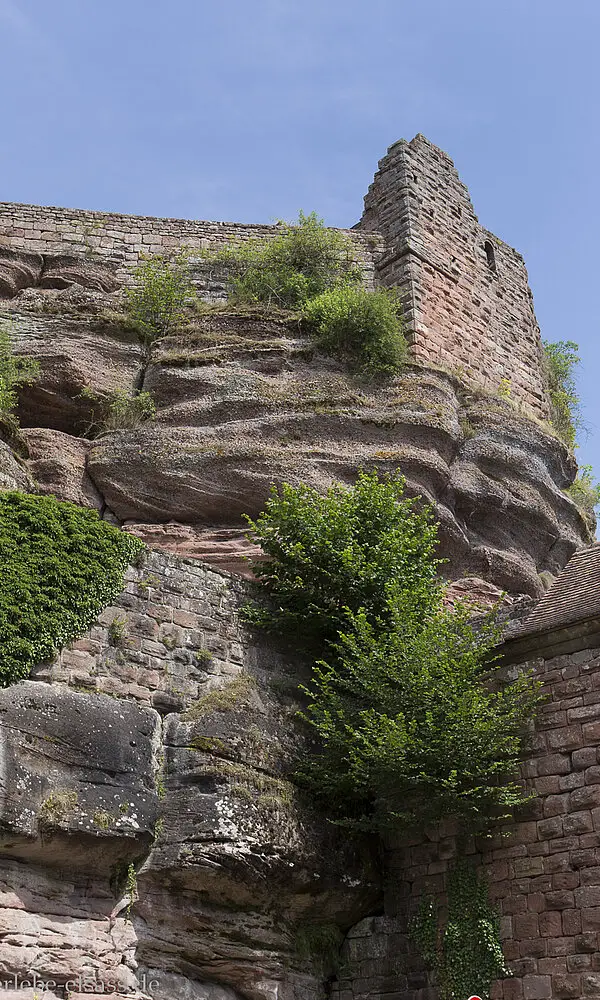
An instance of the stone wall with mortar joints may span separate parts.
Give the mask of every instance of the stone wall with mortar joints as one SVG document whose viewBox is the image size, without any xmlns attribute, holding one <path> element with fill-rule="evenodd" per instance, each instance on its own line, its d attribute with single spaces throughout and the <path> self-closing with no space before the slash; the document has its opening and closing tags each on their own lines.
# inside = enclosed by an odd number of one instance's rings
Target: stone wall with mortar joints
<svg viewBox="0 0 600 1000">
<path fill-rule="evenodd" d="M 272 238 L 279 231 L 276 225 L 232 223 L 131 216 L 118 214 L 0 202 L 0 240 L 15 249 L 36 253 L 63 253 L 93 255 L 114 266 L 118 277 L 124 282 L 142 255 L 173 253 L 183 246 L 193 249 L 218 248 L 232 240 L 242 242 Z M 357 257 L 363 269 L 367 284 L 373 284 L 374 258 L 381 253 L 383 246 L 382 238 L 365 239 L 361 233 L 348 232 L 355 245 Z M 196 277 L 199 288 L 217 297 L 224 295 L 224 277 L 217 268 L 214 275 L 204 266 L 200 264 Z"/>
<path fill-rule="evenodd" d="M 153 707 L 162 713 L 183 710 L 204 694 L 239 674 L 248 655 L 247 638 L 238 623 L 238 605 L 244 598 L 244 583 L 201 563 L 150 550 L 143 567 L 127 569 L 124 589 L 113 605 L 105 609 L 89 632 L 60 653 L 54 663 L 39 665 L 32 673 L 32 679 L 65 684 L 73 689 L 133 699 L 141 705 Z M 110 625 L 115 621 L 122 638 L 111 638 Z"/>
<path fill-rule="evenodd" d="M 508 838 L 470 845 L 471 858 L 488 874 L 491 899 L 499 906 L 504 953 L 514 977 L 495 983 L 491 1000 L 556 1000 L 600 996 L 600 647 L 522 664 L 535 670 L 548 696 L 540 711 L 533 748 L 523 769 L 526 782 L 537 795 L 522 811 Z M 384 1000 L 437 1000 L 437 992 L 428 986 L 423 967 L 408 938 L 406 926 L 424 894 L 442 896 L 447 871 L 457 850 L 450 828 L 446 834 L 405 845 L 389 851 L 386 915 L 361 922 L 349 935 L 344 949 L 352 975 L 338 983 L 332 1000 Z"/>
<path fill-rule="evenodd" d="M 409 143 L 403 140 L 390 148 L 365 199 L 365 210 L 359 229 L 381 232 L 389 248 L 378 263 L 380 279 L 386 284 L 399 286 L 416 358 L 463 370 L 466 375 L 493 392 L 507 379 L 513 398 L 544 419 L 548 417 L 548 403 L 541 370 L 541 343 L 525 266 L 521 255 L 479 225 L 467 191 L 449 157 L 419 134 Z M 489 267 L 484 243 L 493 245 L 496 269 Z"/>
</svg>

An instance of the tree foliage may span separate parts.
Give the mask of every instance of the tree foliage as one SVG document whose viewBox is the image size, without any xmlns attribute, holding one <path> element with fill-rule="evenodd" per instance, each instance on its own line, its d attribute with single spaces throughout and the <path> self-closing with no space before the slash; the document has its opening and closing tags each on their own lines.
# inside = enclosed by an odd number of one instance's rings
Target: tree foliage
<svg viewBox="0 0 600 1000">
<path fill-rule="evenodd" d="M 0 687 L 27 677 L 32 666 L 52 657 L 55 651 L 83 633 L 95 620 L 100 611 L 116 597 L 122 588 L 124 571 L 129 563 L 143 547 L 141 541 L 100 519 L 96 512 L 49 496 L 39 496 L 11 491 L 0 493 L 0 612 Z"/>
<path fill-rule="evenodd" d="M 20 386 L 32 384 L 39 374 L 39 363 L 33 359 L 15 354 L 11 329 L 8 324 L 0 324 L 0 415 L 7 417 L 12 415 L 18 403 L 18 390 Z"/>
<path fill-rule="evenodd" d="M 186 303 L 195 296 L 195 289 L 190 275 L 189 250 L 183 248 L 173 257 L 161 254 L 143 257 L 133 272 L 133 285 L 125 291 L 127 312 L 130 319 L 138 329 L 143 340 L 150 343 L 158 338 L 166 336 L 184 320 Z"/>
<path fill-rule="evenodd" d="M 334 287 L 358 283 L 361 279 L 361 272 L 354 259 L 352 242 L 346 234 L 326 228 L 322 220 L 314 212 L 307 215 L 300 211 L 297 225 L 280 222 L 277 234 L 273 239 L 244 242 L 234 242 L 219 251 L 206 251 L 205 257 L 227 264 L 231 297 L 239 303 L 264 303 L 288 309 L 299 309 L 310 299 Z"/>
<path fill-rule="evenodd" d="M 399 829 L 431 823 L 448 814 L 483 828 L 526 797 L 517 779 L 525 729 L 539 697 L 538 687 L 527 674 L 494 690 L 487 677 L 489 653 L 499 637 L 493 616 L 486 617 L 475 630 L 469 620 L 473 610 L 463 604 L 446 608 L 435 555 L 436 529 L 430 509 L 406 497 L 402 477 L 379 479 L 377 472 L 362 473 L 352 489 L 334 485 L 322 496 L 307 486 L 274 489 L 263 514 L 249 526 L 267 558 L 254 567 L 269 603 L 249 608 L 248 617 L 253 622 L 302 639 L 319 658 L 305 692 L 309 700 L 303 716 L 318 738 L 319 749 L 299 774 L 338 820 L 363 829 Z"/>
<path fill-rule="evenodd" d="M 581 423 L 580 400 L 576 389 L 575 372 L 580 361 L 578 345 L 574 341 L 543 342 L 544 354 L 544 366 L 551 407 L 551 423 L 564 442 L 572 448 L 575 444 L 576 435 Z"/>
<path fill-rule="evenodd" d="M 381 288 L 371 292 L 361 287 L 348 285 L 330 289 L 311 299 L 304 305 L 303 316 L 320 349 L 329 354 L 345 356 L 358 369 L 365 374 L 394 374 L 406 360 L 408 348 L 402 332 L 401 309 L 397 296 L 390 290 Z"/>
<path fill-rule="evenodd" d="M 570 498 L 575 502 L 592 526 L 595 526 L 596 518 L 596 509 L 600 503 L 600 484 L 594 478 L 592 465 L 584 465 L 579 467 L 577 477 L 566 491 Z"/>
</svg>

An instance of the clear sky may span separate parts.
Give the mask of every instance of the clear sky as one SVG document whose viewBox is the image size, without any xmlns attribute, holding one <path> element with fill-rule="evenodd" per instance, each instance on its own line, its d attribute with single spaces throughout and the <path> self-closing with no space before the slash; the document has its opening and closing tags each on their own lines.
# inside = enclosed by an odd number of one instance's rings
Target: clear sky
<svg viewBox="0 0 600 1000">
<path fill-rule="evenodd" d="M 0 200 L 134 213 L 232 221 L 269 222 L 315 209 L 331 225 L 350 226 L 360 218 L 363 197 L 378 162 L 392 142 L 420 131 L 451 155 L 471 193 L 481 223 L 525 255 L 543 336 L 549 340 L 572 339 L 581 345 L 580 385 L 588 434 L 582 436 L 579 458 L 600 472 L 600 364 L 598 288 L 599 168 L 600 0 L 317 0 L 0 0 L 0 94 Z"/>
</svg>

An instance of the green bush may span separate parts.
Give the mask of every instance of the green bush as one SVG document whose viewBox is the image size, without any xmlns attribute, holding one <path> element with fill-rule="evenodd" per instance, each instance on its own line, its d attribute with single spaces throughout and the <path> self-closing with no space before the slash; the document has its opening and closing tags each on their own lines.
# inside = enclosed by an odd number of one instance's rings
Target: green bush
<svg viewBox="0 0 600 1000">
<path fill-rule="evenodd" d="M 346 609 L 356 613 L 362 608 L 370 622 L 391 622 L 393 613 L 388 600 L 390 586 L 396 578 L 401 578 L 407 587 L 422 595 L 425 610 L 440 590 L 434 554 L 437 532 L 430 510 L 404 495 L 404 481 L 400 478 L 379 480 L 377 472 L 360 474 L 354 487 L 348 488 L 336 483 L 323 495 L 307 485 L 273 487 L 262 514 L 254 521 L 248 518 L 251 539 L 260 546 L 266 558 L 253 565 L 253 571 L 269 601 L 268 605 L 256 603 L 246 609 L 246 618 L 257 626 L 309 642 L 317 655 L 321 655 L 326 644 L 336 641 L 340 630 L 347 624 Z"/>
<path fill-rule="evenodd" d="M 189 250 L 183 248 L 175 257 L 171 258 L 165 255 L 155 255 L 142 258 L 133 273 L 133 286 L 125 291 L 127 315 L 138 330 L 143 340 L 148 343 L 167 335 L 185 319 L 185 305 L 196 297 L 195 289 L 190 275 L 189 258 Z"/>
<path fill-rule="evenodd" d="M 131 396 L 124 390 L 115 390 L 109 393 L 104 397 L 100 397 L 92 390 L 85 388 L 81 394 L 82 398 L 89 400 L 93 403 L 92 418 L 86 433 L 92 436 L 116 430 L 137 428 L 142 423 L 155 417 L 156 413 L 156 407 L 150 392 L 139 392 Z"/>
<path fill-rule="evenodd" d="M 600 503 L 600 483 L 596 482 L 593 475 L 593 470 L 591 465 L 584 465 L 579 468 L 577 477 L 566 492 L 577 505 L 587 519 L 595 524 L 596 516 L 596 509 Z"/>
<path fill-rule="evenodd" d="M 231 297 L 239 303 L 263 303 L 289 309 L 299 309 L 309 299 L 335 286 L 361 282 L 361 271 L 354 260 L 352 240 L 345 234 L 325 227 L 323 221 L 314 213 L 306 215 L 300 211 L 297 226 L 279 222 L 280 230 L 274 238 L 266 241 L 236 242 L 219 251 L 204 251 L 205 258 L 227 264 Z"/>
<path fill-rule="evenodd" d="M 122 588 L 124 570 L 143 546 L 140 541 L 101 520 L 96 512 L 50 497 L 30 495 L 12 491 L 0 493 L 0 644 L 0 685 L 5 686 L 27 677 L 32 666 L 52 657 L 57 650 L 80 635 L 93 624 L 100 611 L 118 595 Z"/>
<path fill-rule="evenodd" d="M 545 374 L 551 407 L 551 423 L 563 441 L 570 447 L 574 446 L 577 432 L 581 425 L 580 400 L 576 390 L 575 370 L 580 361 L 578 345 L 571 341 L 561 341 L 552 343 L 543 340 Z"/>
<path fill-rule="evenodd" d="M 294 636 L 321 658 L 313 668 L 304 718 L 316 734 L 321 749 L 299 774 L 338 820 L 360 829 L 404 829 L 428 824 L 450 814 L 472 828 L 484 827 L 526 798 L 517 779 L 525 729 L 539 699 L 538 685 L 526 674 L 494 691 L 484 678 L 490 651 L 499 637 L 492 615 L 472 629 L 468 605 L 445 608 L 435 552 L 436 530 L 430 510 L 405 497 L 402 478 L 379 479 L 377 472 L 361 474 L 355 488 L 331 487 L 324 497 L 306 486 L 273 491 L 265 512 L 251 525 L 251 535 L 268 557 L 253 568 L 270 602 L 266 607 L 251 606 L 246 613 L 251 622 Z"/>
<path fill-rule="evenodd" d="M 39 363 L 33 359 L 14 354 L 11 330 L 8 324 L 0 324 L 0 416 L 9 417 L 13 414 L 18 402 L 18 390 L 21 385 L 28 385 L 34 382 L 39 373 Z"/>
<path fill-rule="evenodd" d="M 407 357 L 407 343 L 402 333 L 401 310 L 400 304 L 395 294 L 387 289 L 380 289 L 370 292 L 361 287 L 345 286 L 328 290 L 305 303 L 303 310 L 303 316 L 319 347 L 328 354 L 345 356 L 355 366 L 365 373 L 393 373 L 399 369 Z"/>
</svg>

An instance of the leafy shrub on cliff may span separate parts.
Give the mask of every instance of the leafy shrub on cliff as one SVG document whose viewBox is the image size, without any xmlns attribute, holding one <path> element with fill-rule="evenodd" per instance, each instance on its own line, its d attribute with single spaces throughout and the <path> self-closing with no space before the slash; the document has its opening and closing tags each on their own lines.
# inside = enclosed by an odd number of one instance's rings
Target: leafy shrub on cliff
<svg viewBox="0 0 600 1000">
<path fill-rule="evenodd" d="M 82 634 L 93 623 L 100 611 L 116 597 L 122 588 L 124 571 L 143 546 L 140 541 L 101 520 L 96 512 L 50 497 L 30 495 L 12 491 L 0 493 L 0 676 L 0 687 L 27 677 L 32 666 L 52 657 L 55 651 Z"/>
<path fill-rule="evenodd" d="M 401 307 L 398 299 L 394 293 L 384 288 L 371 292 L 361 287 L 343 286 L 328 290 L 304 303 L 303 316 L 319 347 L 327 354 L 342 355 L 365 374 L 392 374 L 400 368 L 407 357 L 407 344 L 402 332 Z"/>
<path fill-rule="evenodd" d="M 551 407 L 551 423 L 564 442 L 570 447 L 574 447 L 577 431 L 581 425 L 580 399 L 576 390 L 575 370 L 580 361 L 578 345 L 571 341 L 562 341 L 551 343 L 543 340 L 544 358 L 544 369 Z"/>
<path fill-rule="evenodd" d="M 125 290 L 127 314 L 140 333 L 143 340 L 149 343 L 168 334 L 184 320 L 186 303 L 195 297 L 195 289 L 191 279 L 189 263 L 189 251 L 183 248 L 173 258 L 160 254 L 143 257 L 133 272 L 133 286 Z"/>
<path fill-rule="evenodd" d="M 114 430 L 129 429 L 135 429 L 148 420 L 152 420 L 156 414 L 156 408 L 151 392 L 140 392 L 130 395 L 124 390 L 115 390 L 100 398 L 93 390 L 86 388 L 81 394 L 82 398 L 89 400 L 93 405 L 91 421 L 87 431 L 88 435 L 94 436 Z"/>
<path fill-rule="evenodd" d="M 435 552 L 437 531 L 429 508 L 405 497 L 402 477 L 380 479 L 376 472 L 362 473 L 353 489 L 334 484 L 323 497 L 307 486 L 274 490 L 261 517 L 250 523 L 252 539 L 258 542 L 267 558 L 253 568 L 270 603 L 247 610 L 249 621 L 308 641 L 311 654 L 323 657 L 315 664 L 310 684 L 304 689 L 310 700 L 303 716 L 319 738 L 320 752 L 303 768 L 301 776 L 338 820 L 361 829 L 398 829 L 431 823 L 446 815 L 454 815 L 472 827 L 483 827 L 526 798 L 517 780 L 524 731 L 538 700 L 538 686 L 526 674 L 494 691 L 484 678 L 487 658 L 499 635 L 492 616 L 473 630 L 467 605 L 445 608 Z"/>
<path fill-rule="evenodd" d="M 242 303 L 263 303 L 289 309 L 299 309 L 309 299 L 339 285 L 356 284 L 361 280 L 361 272 L 354 259 L 352 242 L 346 234 L 327 228 L 314 212 L 307 215 L 300 211 L 297 225 L 279 222 L 279 231 L 273 239 L 233 243 L 219 251 L 206 251 L 205 257 L 227 264 L 232 300 Z"/>
<path fill-rule="evenodd" d="M 595 525 L 596 517 L 596 509 L 600 503 L 600 484 L 595 479 L 593 475 L 593 470 L 591 465 L 584 465 L 579 468 L 577 477 L 566 492 L 577 505 L 588 520 Z"/>
<path fill-rule="evenodd" d="M 35 381 L 39 373 L 39 363 L 33 359 L 14 354 L 12 334 L 8 324 L 0 324 L 0 416 L 8 417 L 12 415 L 17 405 L 18 399 L 18 390 L 21 385 L 28 385 Z"/>
</svg>

